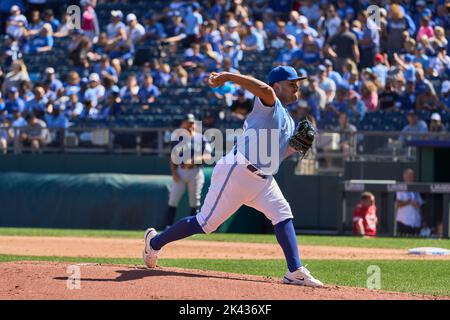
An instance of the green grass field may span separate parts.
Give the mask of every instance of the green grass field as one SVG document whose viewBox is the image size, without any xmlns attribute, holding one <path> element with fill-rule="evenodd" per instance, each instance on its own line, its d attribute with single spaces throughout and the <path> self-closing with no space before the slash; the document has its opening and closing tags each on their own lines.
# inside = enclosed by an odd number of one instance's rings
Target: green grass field
<svg viewBox="0 0 450 320">
<path fill-rule="evenodd" d="M 328 236 L 306 235 L 299 235 L 298 240 L 301 245 L 347 246 L 352 247 L 379 248 L 387 248 L 406 249 L 425 246 L 432 247 L 438 247 L 450 249 L 450 239 L 417 239 L 395 238 L 383 237 L 371 239 L 347 236 Z M 57 229 L 22 228 L 0 228 L 0 236 L 40 236 L 63 237 L 95 237 L 118 238 L 142 238 L 143 231 L 98 230 Z M 200 235 L 195 235 L 189 239 L 195 240 L 222 241 L 231 242 L 270 243 L 277 243 L 273 234 L 232 234 L 216 233 L 218 234 Z"/>
<path fill-rule="evenodd" d="M 384 290 L 450 296 L 450 261 L 426 260 L 391 261 L 387 260 L 307 260 L 302 262 L 320 279 L 327 284 L 360 287 L 365 287 L 368 276 L 367 271 L 368 266 L 375 265 L 381 269 L 381 289 Z M 265 276 L 281 277 L 286 267 L 284 260 L 252 260 L 188 259 L 160 259 L 160 266 L 220 271 Z M 450 240 L 380 238 L 370 239 L 351 237 L 299 235 L 299 243 L 305 245 L 316 245 L 406 249 L 421 246 L 436 246 L 450 249 Z M 142 231 L 79 230 L 46 229 L 6 228 L 0 228 L 0 236 L 32 236 L 77 237 L 99 237 L 142 238 Z M 141 258 L 130 259 L 80 258 L 20 256 L 0 255 L 0 262 L 17 261 L 50 261 L 73 262 L 91 262 L 111 264 L 142 265 Z M 275 237 L 271 235 L 225 234 L 213 234 L 211 235 L 198 235 L 191 238 L 198 240 L 269 243 L 276 243 Z"/>
</svg>

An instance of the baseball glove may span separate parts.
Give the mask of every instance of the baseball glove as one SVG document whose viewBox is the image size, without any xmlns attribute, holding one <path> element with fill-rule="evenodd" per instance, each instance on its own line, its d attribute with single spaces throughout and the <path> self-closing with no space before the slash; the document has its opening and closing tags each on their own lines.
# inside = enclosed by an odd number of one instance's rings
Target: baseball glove
<svg viewBox="0 0 450 320">
<path fill-rule="evenodd" d="M 304 156 L 311 147 L 313 143 L 316 132 L 315 128 L 311 125 L 313 124 L 307 119 L 300 121 L 293 135 L 289 141 L 289 146 L 296 151 L 302 153 Z"/>
</svg>

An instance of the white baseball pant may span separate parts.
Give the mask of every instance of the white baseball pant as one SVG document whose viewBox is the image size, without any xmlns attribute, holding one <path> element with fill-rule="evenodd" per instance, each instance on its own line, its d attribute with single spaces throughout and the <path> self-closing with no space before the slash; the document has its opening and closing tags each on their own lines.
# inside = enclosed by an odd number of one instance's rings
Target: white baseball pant
<svg viewBox="0 0 450 320">
<path fill-rule="evenodd" d="M 293 217 L 290 206 L 284 197 L 275 179 L 270 175 L 265 179 L 250 171 L 247 167 L 249 163 L 239 151 L 236 154 L 232 151 L 219 161 L 214 168 L 209 189 L 200 212 L 196 217 L 205 234 L 213 232 L 235 212 L 243 205 L 250 206 L 261 212 L 275 225 L 280 222 Z"/>
</svg>

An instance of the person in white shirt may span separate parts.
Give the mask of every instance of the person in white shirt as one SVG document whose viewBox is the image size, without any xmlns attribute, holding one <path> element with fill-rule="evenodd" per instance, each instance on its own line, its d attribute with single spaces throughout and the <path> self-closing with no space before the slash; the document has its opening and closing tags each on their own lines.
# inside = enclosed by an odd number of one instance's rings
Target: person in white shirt
<svg viewBox="0 0 450 320">
<path fill-rule="evenodd" d="M 93 107 L 96 107 L 98 103 L 102 101 L 104 97 L 105 93 L 105 89 L 103 85 L 101 83 L 99 75 L 96 73 L 91 73 L 89 77 L 89 82 L 88 87 L 84 94 L 85 98 L 85 99 L 89 97 L 93 99 L 90 100 L 93 102 Z"/>
<path fill-rule="evenodd" d="M 424 203 L 423 199 L 418 192 L 397 192 L 395 205 L 397 210 L 396 218 L 397 230 L 397 235 L 404 236 L 408 236 L 420 234 L 419 233 L 421 226 L 421 212 L 420 210 Z M 406 169 L 403 173 L 403 179 L 405 183 L 410 183 L 414 182 L 414 171 L 411 169 Z"/>
<path fill-rule="evenodd" d="M 8 19 L 6 25 L 7 23 L 6 33 L 11 36 L 18 40 L 25 36 L 26 34 L 26 29 L 28 26 L 28 21 L 26 17 L 22 14 L 20 9 L 18 5 L 13 5 L 10 10 L 11 15 Z"/>
<path fill-rule="evenodd" d="M 126 20 L 128 25 L 126 26 L 127 42 L 133 52 L 134 50 L 135 44 L 141 40 L 145 34 L 145 28 L 139 23 L 135 14 L 131 13 L 127 15 Z"/>
<path fill-rule="evenodd" d="M 125 24 L 122 21 L 123 15 L 122 11 L 118 10 L 111 10 L 111 23 L 107 25 L 106 31 L 108 39 L 108 46 L 113 50 L 117 49 L 118 46 L 123 45 L 126 41 L 127 37 Z"/>
</svg>

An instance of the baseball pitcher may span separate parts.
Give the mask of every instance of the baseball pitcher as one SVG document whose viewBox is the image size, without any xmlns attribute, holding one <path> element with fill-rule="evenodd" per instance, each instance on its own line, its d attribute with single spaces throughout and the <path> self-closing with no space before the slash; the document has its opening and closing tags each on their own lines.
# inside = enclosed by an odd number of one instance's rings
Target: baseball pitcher
<svg viewBox="0 0 450 320">
<path fill-rule="evenodd" d="M 169 243 L 196 234 L 213 232 L 237 210 L 243 205 L 251 206 L 263 213 L 273 223 L 276 238 L 284 253 L 288 269 L 283 278 L 284 283 L 317 287 L 323 286 L 322 282 L 314 278 L 308 270 L 301 263 L 291 209 L 273 176 L 283 159 L 298 151 L 303 157 L 314 142 L 315 129 L 308 120 L 302 120 L 296 128 L 286 106 L 298 100 L 300 82 L 306 77 L 299 77 L 294 68 L 286 66 L 281 66 L 273 68 L 268 76 L 268 84 L 249 76 L 227 72 L 211 73 L 208 82 L 213 89 L 230 81 L 253 93 L 255 97 L 253 109 L 245 121 L 243 133 L 232 150 L 217 162 L 212 174 L 210 187 L 200 211 L 197 215 L 182 219 L 159 235 L 154 228 L 148 228 L 144 234 L 143 260 L 146 266 L 150 268 L 156 267 L 158 257 L 163 247 Z"/>
</svg>

